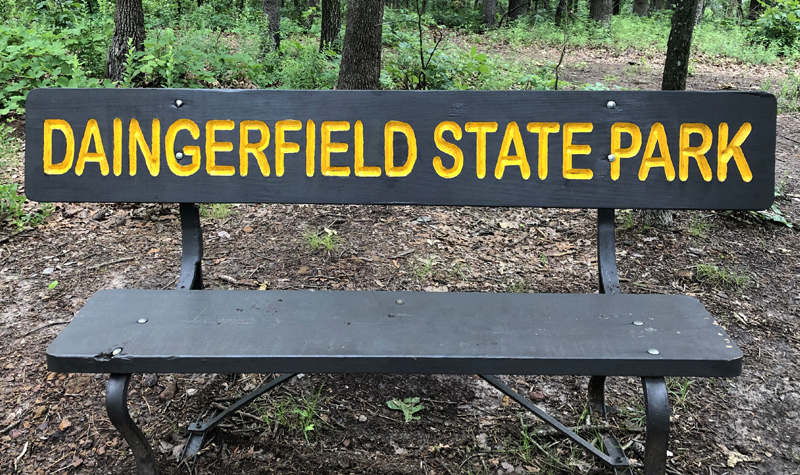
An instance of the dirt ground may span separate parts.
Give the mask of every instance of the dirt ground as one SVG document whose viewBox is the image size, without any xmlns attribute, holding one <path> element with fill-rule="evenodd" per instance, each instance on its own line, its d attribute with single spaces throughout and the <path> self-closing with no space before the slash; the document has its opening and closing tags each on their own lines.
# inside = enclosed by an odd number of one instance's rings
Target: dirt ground
<svg viewBox="0 0 800 475">
<path fill-rule="evenodd" d="M 135 375 L 131 383 L 130 410 L 157 451 L 159 465 L 165 474 L 204 473 L 365 473 L 386 474 L 605 473 L 599 464 L 475 376 L 302 375 L 224 423 L 194 462 L 177 464 L 176 457 L 187 437 L 186 425 L 270 379 L 271 375 L 192 375 Z M 578 210 L 394 207 L 240 205 L 206 210 L 204 271 L 207 288 L 320 289 L 535 292 L 596 292 L 595 211 Z M 617 219 L 618 262 L 623 292 L 690 294 L 702 301 L 745 352 L 743 376 L 732 379 L 672 378 L 669 383 L 672 412 L 668 473 L 717 474 L 800 474 L 800 368 L 800 240 L 796 231 L 748 213 L 676 212 L 673 228 L 643 227 L 633 213 L 622 210 Z M 45 369 L 45 348 L 94 292 L 107 288 L 169 289 L 176 285 L 181 250 L 177 206 L 60 204 L 42 226 L 19 233 L 7 222 L 0 230 L 0 472 L 32 474 L 133 473 L 133 458 L 104 413 L 106 375 L 53 374 Z M 586 378 L 506 376 L 504 380 L 590 440 L 597 434 L 615 433 L 632 459 L 641 460 L 644 416 L 640 385 L 632 378 L 611 378 L 607 401 L 618 409 L 604 421 L 587 417 Z M 640 56 L 586 50 L 567 55 L 563 78 L 574 83 L 596 82 L 635 89 L 658 89 L 660 65 L 658 57 L 641 66 Z M 777 205 L 788 219 L 800 223 L 800 115 L 784 114 L 778 118 Z M 699 58 L 689 89 L 756 88 L 768 77 L 780 80 L 783 69 L 745 66 Z M 404 423 L 402 412 L 388 408 L 387 400 L 419 397 L 419 419 Z M 339 243 L 332 251 L 311 249 L 304 235 L 335 231 Z M 22 185 L 22 164 L 11 162 L 2 173 Z M 524 55 L 546 57 L 556 51 L 521 50 Z M 707 264 L 721 269 L 709 276 Z"/>
</svg>

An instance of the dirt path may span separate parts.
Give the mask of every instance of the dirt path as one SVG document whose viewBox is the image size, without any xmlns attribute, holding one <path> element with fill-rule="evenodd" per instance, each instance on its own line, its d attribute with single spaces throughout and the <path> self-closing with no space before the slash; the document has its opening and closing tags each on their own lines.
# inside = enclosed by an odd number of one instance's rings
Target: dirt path
<svg viewBox="0 0 800 475">
<path fill-rule="evenodd" d="M 596 285 L 593 212 L 581 210 L 443 209 L 434 207 L 242 206 L 212 210 L 217 216 L 204 219 L 206 255 L 204 274 L 209 288 L 314 288 L 529 292 L 593 292 Z M 622 291 L 694 294 L 710 309 L 745 352 L 745 374 L 733 380 L 674 379 L 669 382 L 673 412 L 669 466 L 672 473 L 800 473 L 800 433 L 796 430 L 800 408 L 800 284 L 800 241 L 796 231 L 745 214 L 677 212 L 673 229 L 642 228 L 627 211 L 620 211 L 617 236 Z M 5 473 L 131 473 L 133 465 L 126 447 L 105 417 L 103 393 L 107 376 L 66 375 L 46 372 L 44 348 L 94 291 L 105 288 L 172 288 L 176 283 L 180 245 L 176 206 L 117 206 L 60 204 L 44 225 L 12 237 L 12 226 L 0 228 L 0 465 Z M 196 473 L 603 473 L 601 467 L 476 378 L 457 376 L 407 376 L 305 375 L 224 425 L 212 444 L 197 460 Z M 132 382 L 131 411 L 157 449 L 165 474 L 190 473 L 189 467 L 177 465 L 174 457 L 186 438 L 186 427 L 210 405 L 223 404 L 256 387 L 266 375 L 139 375 Z M 637 380 L 613 377 L 609 386 L 609 402 L 619 410 L 604 422 L 586 418 L 586 378 L 505 377 L 506 381 L 586 436 L 614 431 L 634 459 L 641 457 L 643 413 Z M 598 52 L 584 51 L 569 56 L 563 77 L 572 82 L 603 82 L 630 88 L 657 89 L 659 58 L 637 67 L 635 54 L 600 59 Z M 781 115 L 778 126 L 778 206 L 789 218 L 800 222 L 800 116 Z M 720 84 L 745 89 L 759 86 L 766 75 L 780 80 L 779 70 L 721 66 L 699 61 L 690 88 L 717 89 Z M 303 235 L 325 229 L 335 230 L 342 241 L 333 252 L 311 249 Z M 420 397 L 420 420 L 404 423 L 401 414 L 386 407 L 388 399 Z M 4 173 L 21 183 L 21 167 L 11 165 Z M 725 274 L 697 272 L 713 264 Z"/>
</svg>

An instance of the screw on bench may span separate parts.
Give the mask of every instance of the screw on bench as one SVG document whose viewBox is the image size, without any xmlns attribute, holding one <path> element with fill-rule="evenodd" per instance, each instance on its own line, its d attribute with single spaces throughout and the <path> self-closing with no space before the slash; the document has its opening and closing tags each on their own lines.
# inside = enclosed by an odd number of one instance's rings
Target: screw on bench
<svg viewBox="0 0 800 475">
<path fill-rule="evenodd" d="M 607 160 L 610 162 L 614 162 L 616 159 L 615 155 L 611 154 L 610 153 L 607 157 Z"/>
<path fill-rule="evenodd" d="M 642 326 L 643 324 L 643 322 L 641 321 L 633 321 L 633 325 L 638 326 Z"/>
<path fill-rule="evenodd" d="M 658 355 L 660 354 L 659 350 L 655 349 L 649 349 L 648 352 L 649 354 L 654 355 Z"/>
<path fill-rule="evenodd" d="M 176 108 L 181 108 L 183 104 L 183 101 L 179 99 L 178 99 L 174 101 L 174 104 Z"/>
<path fill-rule="evenodd" d="M 184 158 L 184 154 L 181 152 L 177 152 L 175 155 L 177 160 L 180 161 Z"/>
<path fill-rule="evenodd" d="M 120 347 L 116 348 L 112 351 L 112 356 L 115 356 L 121 353 L 122 352 L 122 348 Z"/>
<path fill-rule="evenodd" d="M 142 324 L 147 323 L 148 319 L 146 318 L 141 318 L 137 320 L 137 323 Z"/>
<path fill-rule="evenodd" d="M 397 299 L 395 303 L 398 305 L 403 305 L 404 303 L 405 302 L 401 299 Z"/>
<path fill-rule="evenodd" d="M 616 102 L 614 101 L 608 101 L 607 104 L 607 108 L 610 109 L 615 109 L 616 107 Z"/>
</svg>

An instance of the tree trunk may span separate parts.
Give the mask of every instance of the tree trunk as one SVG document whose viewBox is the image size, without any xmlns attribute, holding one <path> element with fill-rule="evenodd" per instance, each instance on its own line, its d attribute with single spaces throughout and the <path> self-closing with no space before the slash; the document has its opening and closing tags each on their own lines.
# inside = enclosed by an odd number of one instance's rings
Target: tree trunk
<svg viewBox="0 0 800 475">
<path fill-rule="evenodd" d="M 685 90 L 691 47 L 692 36 L 695 23 L 698 4 L 698 0 L 677 0 L 672 20 L 671 30 L 668 42 L 665 64 L 662 81 L 662 90 Z M 672 226 L 672 212 L 668 210 L 646 210 L 642 216 L 644 223 L 657 224 L 664 226 Z"/>
<path fill-rule="evenodd" d="M 762 0 L 763 1 L 755 0 L 750 0 L 748 14 L 746 19 L 753 21 L 757 20 L 763 13 L 765 10 L 767 3 L 771 4 L 770 2 Z M 764 1 L 764 3 L 761 2 Z"/>
<path fill-rule="evenodd" d="M 612 14 L 615 15 L 619 15 L 621 12 L 621 0 L 614 0 L 612 4 Z"/>
<path fill-rule="evenodd" d="M 133 39 L 132 43 L 135 50 L 142 51 L 144 46 L 145 33 L 142 0 L 117 0 L 114 15 L 114 31 L 111 45 L 108 52 L 106 70 L 106 77 L 114 81 L 122 80 L 125 69 L 125 61 L 129 52 L 128 44 L 129 38 Z"/>
<path fill-rule="evenodd" d="M 576 0 L 558 0 L 557 6 L 554 19 L 556 26 L 562 26 L 562 22 L 567 19 L 567 16 L 574 14 L 574 7 L 577 2 Z"/>
<path fill-rule="evenodd" d="M 261 50 L 263 55 L 271 51 L 277 51 L 280 46 L 280 0 L 262 0 L 262 16 L 267 22 L 267 30 L 265 37 L 262 32 Z"/>
<path fill-rule="evenodd" d="M 338 36 L 341 25 L 341 7 L 340 0 L 322 0 L 322 15 L 321 26 L 320 51 L 330 50 L 332 46 Z"/>
<path fill-rule="evenodd" d="M 606 27 L 610 26 L 610 21 L 612 9 L 612 0 L 590 0 L 590 17 L 596 21 L 600 22 Z"/>
<path fill-rule="evenodd" d="M 634 0 L 633 7 L 633 11 L 636 15 L 641 16 L 646 16 L 648 13 L 648 0 Z"/>
<path fill-rule="evenodd" d="M 509 20 L 514 20 L 522 16 L 528 12 L 530 0 L 509 0 L 508 16 Z"/>
<path fill-rule="evenodd" d="M 703 17 L 704 11 L 704 0 L 699 0 L 698 3 L 695 14 L 695 25 L 700 25 Z"/>
<path fill-rule="evenodd" d="M 348 0 L 344 43 L 337 89 L 378 89 L 380 84 L 382 35 L 382 21 L 384 5 L 384 0 Z"/>
<path fill-rule="evenodd" d="M 672 24 L 668 42 L 665 64 L 662 80 L 662 90 L 685 90 L 688 71 L 688 64 L 691 51 L 691 44 L 697 8 L 698 0 L 677 0 L 676 8 L 672 18 Z"/>
<path fill-rule="evenodd" d="M 663 0 L 650 0 L 650 5 L 649 9 L 651 13 L 652 12 L 659 11 L 663 9 Z"/>
<path fill-rule="evenodd" d="M 483 18 L 484 24 L 490 27 L 494 27 L 496 23 L 496 12 L 497 0 L 483 0 Z"/>
</svg>

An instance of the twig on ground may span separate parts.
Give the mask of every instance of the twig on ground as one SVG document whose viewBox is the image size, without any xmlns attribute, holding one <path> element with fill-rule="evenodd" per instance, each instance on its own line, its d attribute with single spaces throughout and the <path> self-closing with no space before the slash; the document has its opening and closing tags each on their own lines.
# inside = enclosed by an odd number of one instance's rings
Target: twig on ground
<svg viewBox="0 0 800 475">
<path fill-rule="evenodd" d="M 42 329 L 62 324 L 67 324 L 70 322 L 68 321 L 55 321 L 57 322 L 53 322 L 45 324 L 34 329 L 24 334 L 23 334 L 21 338 L 24 338 Z"/>
<path fill-rule="evenodd" d="M 94 265 L 89 267 L 90 270 L 95 270 L 100 268 L 125 262 L 130 261 L 134 259 L 134 257 L 124 257 L 126 258 L 122 258 L 102 263 Z"/>
</svg>

